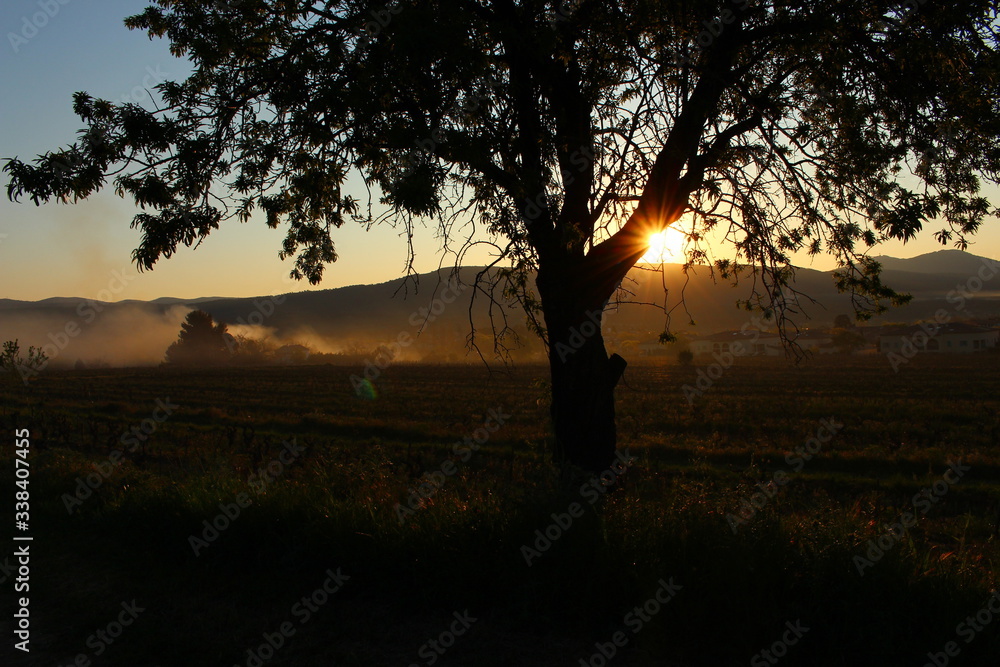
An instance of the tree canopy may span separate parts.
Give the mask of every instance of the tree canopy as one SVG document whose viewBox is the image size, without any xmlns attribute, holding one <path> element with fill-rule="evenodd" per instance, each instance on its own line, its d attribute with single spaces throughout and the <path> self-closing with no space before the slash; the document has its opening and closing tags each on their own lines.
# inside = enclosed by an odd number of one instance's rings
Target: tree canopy
<svg viewBox="0 0 1000 667">
<path fill-rule="evenodd" d="M 226 362 L 231 355 L 227 343 L 227 328 L 225 324 L 216 324 L 210 314 L 200 309 L 189 312 L 182 324 L 178 339 L 166 349 L 166 363 L 174 365 L 215 365 Z"/>
<path fill-rule="evenodd" d="M 295 258 L 294 274 L 319 282 L 325 264 L 337 259 L 331 232 L 353 216 L 366 220 L 370 207 L 344 186 L 355 169 L 406 225 L 419 216 L 435 218 L 448 236 L 459 218 L 500 238 L 505 259 L 532 267 L 549 257 L 588 257 L 579 273 L 615 284 L 643 250 L 644 236 L 692 211 L 703 228 L 727 224 L 739 260 L 757 266 L 779 287 L 792 250 L 830 251 L 844 264 L 844 287 L 879 289 L 860 250 L 884 238 L 908 239 L 934 219 L 941 240 L 963 244 L 991 209 L 979 192 L 980 177 L 996 180 L 997 152 L 996 6 L 987 0 L 932 3 L 718 1 L 714 2 L 453 0 L 434 2 L 325 2 L 245 0 L 238 2 L 161 1 L 125 24 L 169 40 L 173 54 L 189 57 L 195 68 L 188 80 L 157 85 L 162 105 L 153 111 L 76 94 L 73 108 L 87 125 L 78 142 L 29 164 L 8 161 L 10 196 L 78 198 L 90 195 L 113 173 L 117 191 L 148 209 L 132 221 L 144 233 L 134 259 L 144 268 L 205 237 L 228 217 L 244 219 L 259 208 L 270 225 L 289 224 L 282 255 Z"/>
<path fill-rule="evenodd" d="M 692 219 L 688 262 L 713 262 L 722 277 L 750 275 L 755 289 L 746 304 L 785 322 L 794 252 L 830 253 L 838 260 L 837 285 L 853 294 L 861 318 L 905 299 L 883 284 L 867 249 L 885 239 L 909 240 L 929 226 L 941 242 L 964 246 L 994 208 L 981 191 L 983 180 L 996 184 L 1000 164 L 996 3 L 991 0 L 830 0 L 713 0 L 702 2 L 656 0 L 424 0 L 374 1 L 248 0 L 224 2 L 161 0 L 125 24 L 169 40 L 173 54 L 189 58 L 195 69 L 185 81 L 160 83 L 158 109 L 108 102 L 77 92 L 73 108 L 85 124 L 76 143 L 28 162 L 8 160 L 9 198 L 86 198 L 112 178 L 117 192 L 144 208 L 131 223 L 143 232 L 133 258 L 143 269 L 203 239 L 227 219 L 246 220 L 259 210 L 270 227 L 287 226 L 280 256 L 294 259 L 293 276 L 319 282 L 326 264 L 336 259 L 335 230 L 349 221 L 399 223 L 410 238 L 420 221 L 434 221 L 447 250 L 488 239 L 497 250 L 496 265 L 514 267 L 507 284 L 552 348 L 605 305 L 649 246 L 649 236 L 687 215 Z M 595 352 L 552 360 L 554 373 L 563 363 L 613 378 L 595 342 Z M 708 230 L 716 230 L 732 253 L 720 258 L 703 244 Z M 352 191 L 350 175 L 359 174 L 363 192 Z"/>
</svg>

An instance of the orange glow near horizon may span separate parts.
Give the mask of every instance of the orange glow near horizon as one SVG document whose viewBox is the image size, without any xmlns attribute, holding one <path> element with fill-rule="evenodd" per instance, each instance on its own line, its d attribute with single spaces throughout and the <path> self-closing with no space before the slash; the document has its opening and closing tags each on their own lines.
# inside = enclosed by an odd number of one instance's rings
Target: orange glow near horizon
<svg viewBox="0 0 1000 667">
<path fill-rule="evenodd" d="M 688 235 L 683 229 L 682 221 L 677 221 L 666 229 L 649 235 L 648 239 L 649 247 L 638 262 L 653 264 L 677 262 L 683 262 Z"/>
</svg>

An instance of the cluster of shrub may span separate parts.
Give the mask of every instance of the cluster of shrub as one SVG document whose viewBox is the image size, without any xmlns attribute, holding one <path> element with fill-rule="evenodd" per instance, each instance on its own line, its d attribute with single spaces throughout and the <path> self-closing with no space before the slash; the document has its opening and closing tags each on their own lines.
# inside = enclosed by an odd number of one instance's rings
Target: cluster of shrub
<svg viewBox="0 0 1000 667">
<path fill-rule="evenodd" d="M 360 364 L 371 354 L 370 350 L 357 349 L 335 354 L 317 352 L 304 345 L 294 344 L 280 345 L 270 340 L 230 334 L 225 323 L 215 323 L 210 313 L 198 309 L 188 314 L 181 328 L 178 339 L 167 348 L 164 363 L 171 366 L 200 366 L 327 364 Z"/>
</svg>

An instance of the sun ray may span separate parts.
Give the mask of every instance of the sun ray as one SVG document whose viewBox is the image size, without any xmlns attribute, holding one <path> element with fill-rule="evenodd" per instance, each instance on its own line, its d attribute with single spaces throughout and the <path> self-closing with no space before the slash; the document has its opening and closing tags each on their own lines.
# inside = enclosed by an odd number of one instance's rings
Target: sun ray
<svg viewBox="0 0 1000 667">
<path fill-rule="evenodd" d="M 687 241 L 686 233 L 673 226 L 649 236 L 649 248 L 639 261 L 643 263 L 656 264 L 667 262 L 679 262 L 683 260 L 685 245 Z"/>
</svg>

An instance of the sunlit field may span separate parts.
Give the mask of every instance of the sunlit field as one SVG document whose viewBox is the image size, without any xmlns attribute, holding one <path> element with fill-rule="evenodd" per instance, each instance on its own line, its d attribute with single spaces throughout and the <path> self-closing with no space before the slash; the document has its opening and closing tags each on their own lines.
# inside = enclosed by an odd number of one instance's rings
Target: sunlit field
<svg viewBox="0 0 1000 667">
<path fill-rule="evenodd" d="M 70 665 L 82 655 L 93 665 L 484 665 L 914 665 L 991 665 L 1000 653 L 1000 620 L 988 606 L 1000 572 L 1000 354 L 959 357 L 918 357 L 895 373 L 879 356 L 738 362 L 689 402 L 685 392 L 711 364 L 630 366 L 618 391 L 619 443 L 633 459 L 611 492 L 586 476 L 563 475 L 547 461 L 547 368 L 484 369 L 480 366 L 394 365 L 381 372 L 368 399 L 357 396 L 349 377 L 362 369 L 332 366 L 203 370 L 133 369 L 46 373 L 27 389 L 5 377 L 0 389 L 0 421 L 6 434 L 2 466 L 3 488 L 14 489 L 13 429 L 31 429 L 32 652 L 22 665 Z M 1 549 L 3 609 L 13 609 L 10 542 Z M 112 626 L 130 604 L 133 615 L 119 637 Z M 13 502 L 1 505 L 9 526 Z"/>
</svg>

